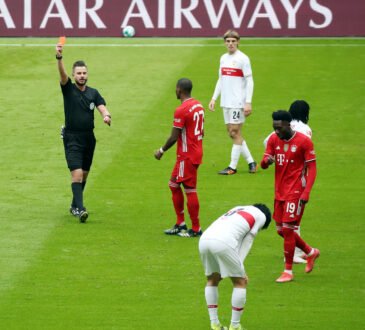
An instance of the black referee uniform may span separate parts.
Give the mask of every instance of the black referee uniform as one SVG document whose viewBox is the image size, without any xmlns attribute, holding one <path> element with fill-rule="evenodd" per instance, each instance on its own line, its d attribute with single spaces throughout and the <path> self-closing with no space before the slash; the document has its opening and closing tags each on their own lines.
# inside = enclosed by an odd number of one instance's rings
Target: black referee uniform
<svg viewBox="0 0 365 330">
<path fill-rule="evenodd" d="M 64 102 L 65 126 L 63 132 L 63 140 L 66 159 L 68 167 L 71 171 L 78 169 L 85 171 L 89 171 L 92 163 L 96 142 L 93 130 L 94 128 L 94 109 L 100 105 L 106 105 L 105 100 L 96 89 L 86 86 L 86 90 L 82 91 L 68 78 L 67 84 L 61 86 Z M 82 192 L 85 182 L 81 183 L 72 183 L 72 190 L 74 196 L 71 207 L 79 211 L 84 210 Z M 80 188 L 81 190 L 81 198 L 75 198 L 75 196 L 80 196 Z"/>
</svg>

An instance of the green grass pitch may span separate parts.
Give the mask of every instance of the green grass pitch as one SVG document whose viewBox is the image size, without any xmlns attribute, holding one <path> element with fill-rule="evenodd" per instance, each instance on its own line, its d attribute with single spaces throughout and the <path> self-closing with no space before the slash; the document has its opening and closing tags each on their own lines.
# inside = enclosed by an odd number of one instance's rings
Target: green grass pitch
<svg viewBox="0 0 365 330">
<path fill-rule="evenodd" d="M 1 124 L 0 165 L 0 329 L 197 329 L 210 329 L 204 298 L 205 280 L 197 249 L 198 240 L 164 236 L 163 231 L 175 223 L 170 193 L 167 184 L 175 158 L 175 149 L 168 151 L 161 161 L 154 160 L 153 151 L 161 146 L 170 133 L 173 111 L 179 103 L 175 96 L 175 82 L 182 77 L 189 77 L 194 82 L 193 95 L 207 107 L 216 83 L 219 57 L 225 50 L 222 40 L 213 39 L 69 39 L 64 52 L 64 60 L 69 73 L 73 61 L 83 58 L 89 65 L 89 86 L 99 88 L 114 119 L 111 127 L 105 126 L 96 112 L 96 134 L 98 142 L 93 166 L 85 192 L 85 203 L 91 213 L 87 224 L 80 224 L 67 213 L 70 200 L 70 180 L 63 153 L 59 130 L 63 120 L 63 106 L 53 48 L 58 39 L 4 39 L 0 40 L 0 120 Z M 310 123 L 318 159 L 318 175 L 302 224 L 302 235 L 311 244 L 321 249 L 321 257 L 311 275 L 304 274 L 304 266 L 295 266 L 295 282 L 279 285 L 274 281 L 283 269 L 282 243 L 273 226 L 259 235 L 245 264 L 250 279 L 246 307 L 242 322 L 248 330 L 317 329 L 364 329 L 364 221 L 362 208 L 364 204 L 365 118 L 365 39 L 242 39 L 240 48 L 251 57 L 255 83 L 253 113 L 244 126 L 244 133 L 256 161 L 260 162 L 263 151 L 262 141 L 271 130 L 271 111 L 287 107 L 295 99 L 306 99 L 311 105 Z M 216 172 L 228 165 L 231 143 L 225 131 L 221 112 L 218 108 L 214 114 L 207 110 L 205 121 L 204 162 L 199 171 L 198 191 L 201 205 L 201 223 L 203 228 L 233 205 L 263 202 L 273 207 L 273 168 L 249 176 L 245 162 L 241 158 L 237 176 L 219 177 Z M 226 279 L 220 287 L 220 318 L 223 325 L 230 322 L 231 285 Z"/>
</svg>

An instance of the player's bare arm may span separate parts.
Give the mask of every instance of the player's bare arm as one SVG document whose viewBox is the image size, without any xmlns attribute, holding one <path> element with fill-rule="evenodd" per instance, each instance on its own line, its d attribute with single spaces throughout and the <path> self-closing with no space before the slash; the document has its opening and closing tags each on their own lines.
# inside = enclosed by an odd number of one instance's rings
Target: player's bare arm
<svg viewBox="0 0 365 330">
<path fill-rule="evenodd" d="M 169 137 L 164 145 L 160 148 L 154 152 L 154 155 L 157 160 L 159 160 L 161 159 L 163 154 L 175 144 L 178 139 L 178 138 L 181 133 L 181 129 L 179 128 L 173 127 L 171 133 L 170 137 Z"/>
<path fill-rule="evenodd" d="M 58 68 L 60 76 L 60 82 L 63 86 L 64 85 L 66 84 L 68 80 L 68 76 L 65 69 L 62 57 L 63 57 L 63 45 L 59 43 L 56 46 L 56 56 Z"/>
<path fill-rule="evenodd" d="M 103 119 L 104 123 L 110 126 L 111 124 L 111 116 L 105 105 L 101 104 L 103 105 L 99 105 L 97 108 Z"/>
</svg>

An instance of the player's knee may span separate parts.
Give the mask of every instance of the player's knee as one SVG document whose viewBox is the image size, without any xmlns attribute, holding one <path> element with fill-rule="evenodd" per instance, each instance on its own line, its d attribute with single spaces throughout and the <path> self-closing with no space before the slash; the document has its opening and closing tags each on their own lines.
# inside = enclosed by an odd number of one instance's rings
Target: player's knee
<svg viewBox="0 0 365 330">
<path fill-rule="evenodd" d="M 222 280 L 222 279 L 219 273 L 213 273 L 213 274 L 208 276 L 207 279 L 207 286 L 218 286 L 220 281 Z"/>
<path fill-rule="evenodd" d="M 289 224 L 285 223 L 282 228 L 282 233 L 284 238 L 286 237 L 290 237 L 290 234 L 291 236 L 293 232 L 294 234 L 294 227 L 296 226 Z"/>
<path fill-rule="evenodd" d="M 240 137 L 240 133 L 239 130 L 235 129 L 230 129 L 228 133 L 231 139 L 235 139 L 239 137 Z"/>
<path fill-rule="evenodd" d="M 187 195 L 190 194 L 196 194 L 197 192 L 196 188 L 191 187 L 187 188 L 189 187 L 184 187 L 185 192 Z"/>
<path fill-rule="evenodd" d="M 179 189 L 181 189 L 179 184 L 170 180 L 168 184 L 171 191 L 181 190 Z"/>
</svg>

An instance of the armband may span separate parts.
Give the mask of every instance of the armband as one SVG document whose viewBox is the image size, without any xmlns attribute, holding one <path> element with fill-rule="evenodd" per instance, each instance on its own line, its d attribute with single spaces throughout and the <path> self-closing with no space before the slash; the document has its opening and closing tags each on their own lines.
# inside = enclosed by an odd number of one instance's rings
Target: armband
<svg viewBox="0 0 365 330">
<path fill-rule="evenodd" d="M 57 60 L 61 60 L 63 58 L 62 55 L 55 54 L 57 55 L 55 56 Z"/>
</svg>

